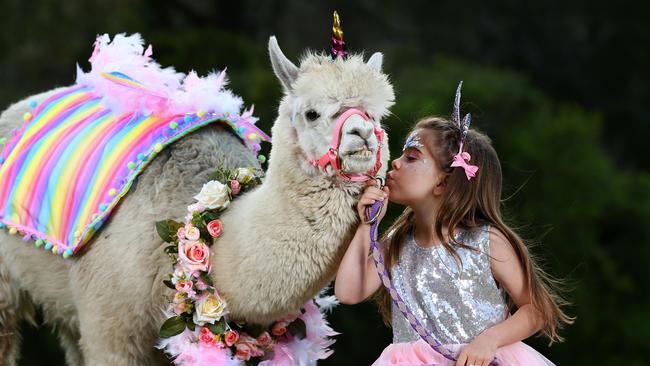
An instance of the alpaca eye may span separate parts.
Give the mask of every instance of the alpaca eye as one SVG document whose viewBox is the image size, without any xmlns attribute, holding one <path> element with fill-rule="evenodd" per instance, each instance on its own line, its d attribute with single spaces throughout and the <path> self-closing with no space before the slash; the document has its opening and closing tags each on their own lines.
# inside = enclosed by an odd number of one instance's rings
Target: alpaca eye
<svg viewBox="0 0 650 366">
<path fill-rule="evenodd" d="M 320 114 L 314 110 L 312 109 L 311 109 L 306 112 L 305 111 L 305 116 L 308 120 L 313 122 L 314 121 L 320 117 Z"/>
</svg>

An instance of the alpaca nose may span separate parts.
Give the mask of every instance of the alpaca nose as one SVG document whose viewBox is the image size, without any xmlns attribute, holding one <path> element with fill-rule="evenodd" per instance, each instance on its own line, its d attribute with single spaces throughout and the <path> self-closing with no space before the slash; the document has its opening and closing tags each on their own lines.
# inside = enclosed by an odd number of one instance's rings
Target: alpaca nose
<svg viewBox="0 0 650 366">
<path fill-rule="evenodd" d="M 355 135 L 366 141 L 368 140 L 373 132 L 373 126 L 371 123 L 367 123 L 361 126 L 356 126 L 351 129 L 348 132 L 348 134 L 353 135 Z"/>
</svg>

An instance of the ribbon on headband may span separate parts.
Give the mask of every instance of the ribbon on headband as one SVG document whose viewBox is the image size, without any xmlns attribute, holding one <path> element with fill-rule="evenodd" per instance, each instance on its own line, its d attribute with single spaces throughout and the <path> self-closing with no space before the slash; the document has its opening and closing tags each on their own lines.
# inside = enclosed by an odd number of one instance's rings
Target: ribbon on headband
<svg viewBox="0 0 650 366">
<path fill-rule="evenodd" d="M 458 153 L 453 157 L 453 161 L 450 167 L 460 167 L 464 169 L 467 179 L 470 180 L 473 176 L 474 178 L 478 170 L 478 166 L 467 164 L 471 158 L 470 153 L 462 151 L 462 143 Z"/>
</svg>

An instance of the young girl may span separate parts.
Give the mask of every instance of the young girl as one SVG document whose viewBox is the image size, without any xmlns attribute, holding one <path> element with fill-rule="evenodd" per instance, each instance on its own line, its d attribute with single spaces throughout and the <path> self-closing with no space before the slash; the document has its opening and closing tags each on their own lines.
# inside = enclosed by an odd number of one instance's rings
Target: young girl
<svg viewBox="0 0 650 366">
<path fill-rule="evenodd" d="M 392 162 L 392 169 L 387 175 L 387 186 L 381 190 L 368 184 L 358 204 L 358 211 L 362 221 L 342 261 L 336 277 L 335 293 L 342 303 L 351 304 L 362 302 L 379 289 L 380 305 L 385 321 L 392 323 L 394 343 L 388 346 L 373 365 L 441 365 L 486 366 L 496 357 L 499 365 L 553 365 L 550 361 L 520 341 L 540 331 L 552 342 L 563 340 L 557 333 L 560 327 L 573 321 L 560 307 L 566 302 L 552 291 L 553 280 L 539 268 L 520 237 L 502 221 L 500 211 L 501 181 L 502 177 L 500 163 L 488 137 L 474 130 L 468 130 L 469 118 L 461 122 L 458 111 L 460 84 L 453 121 L 432 117 L 419 121 L 407 140 L 402 156 Z M 407 207 L 380 240 L 381 250 L 394 287 L 410 310 L 436 339 L 457 355 L 455 364 L 433 350 L 415 331 L 385 291 L 369 252 L 371 227 L 365 223 L 365 207 L 385 198 Z M 513 314 L 508 310 L 517 308 Z"/>
</svg>

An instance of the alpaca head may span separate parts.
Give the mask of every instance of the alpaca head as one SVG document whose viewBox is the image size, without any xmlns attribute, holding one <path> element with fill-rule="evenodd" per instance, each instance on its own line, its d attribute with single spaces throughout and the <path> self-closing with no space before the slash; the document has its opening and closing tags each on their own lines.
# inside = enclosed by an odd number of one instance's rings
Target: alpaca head
<svg viewBox="0 0 650 366">
<path fill-rule="evenodd" d="M 329 55 L 308 53 L 298 67 L 285 57 L 274 36 L 269 39 L 269 52 L 274 71 L 281 83 L 284 91 L 284 97 L 280 106 L 280 115 L 277 123 L 289 123 L 293 132 L 293 141 L 289 142 L 298 158 L 304 162 L 300 165 L 305 171 L 313 173 L 319 170 L 308 163 L 317 161 L 330 150 L 334 136 L 337 120 L 345 112 L 353 108 L 364 112 L 369 119 L 365 120 L 357 115 L 350 118 L 341 127 L 337 154 L 340 160 L 341 171 L 346 174 L 359 175 L 369 171 L 376 165 L 377 153 L 380 148 L 375 131 L 380 125 L 380 120 L 389 113 L 388 109 L 394 102 L 394 91 L 386 75 L 381 71 L 382 53 L 374 53 L 366 63 L 360 55 L 351 55 L 346 59 L 338 58 L 333 61 Z M 385 145 L 381 157 L 382 167 L 386 167 L 389 153 Z M 329 167 L 324 173 L 331 176 L 335 174 Z"/>
</svg>

